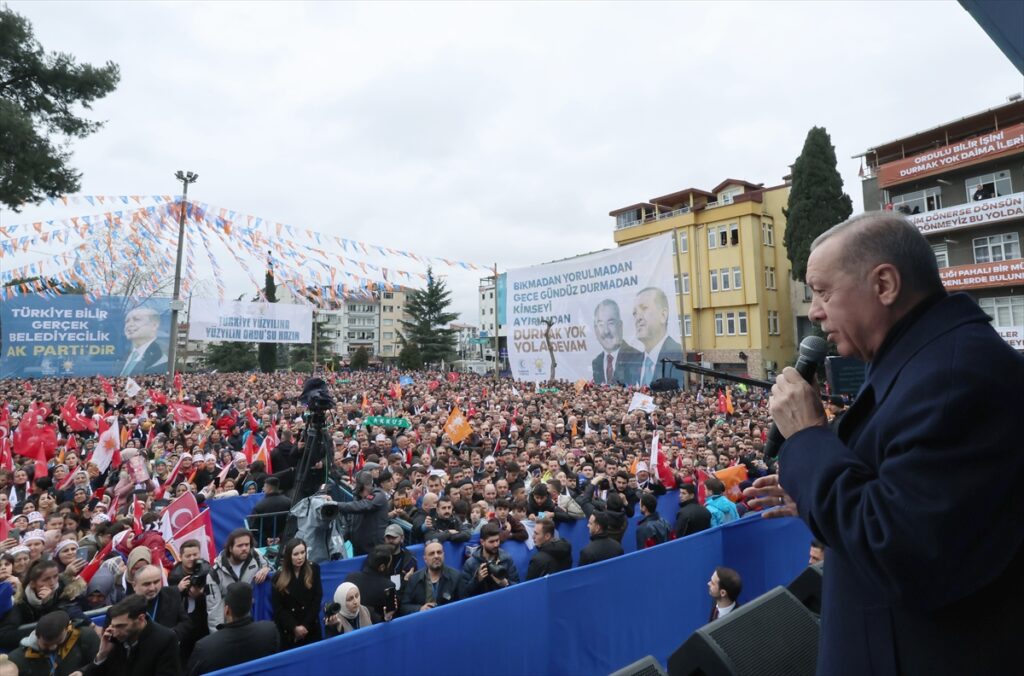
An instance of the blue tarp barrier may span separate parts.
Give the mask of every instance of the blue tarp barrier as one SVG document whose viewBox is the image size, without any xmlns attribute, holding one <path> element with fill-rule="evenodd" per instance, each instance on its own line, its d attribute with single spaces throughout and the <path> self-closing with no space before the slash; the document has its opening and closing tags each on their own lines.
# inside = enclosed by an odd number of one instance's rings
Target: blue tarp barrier
<svg viewBox="0 0 1024 676">
<path fill-rule="evenodd" d="M 263 494 L 256 494 L 229 498 L 211 499 L 204 502 L 204 506 L 209 506 L 214 540 L 218 550 L 222 549 L 230 532 L 235 529 L 245 525 L 245 518 L 249 515 L 257 502 L 264 497 Z"/>
<path fill-rule="evenodd" d="M 479 674 L 607 674 L 650 653 L 663 662 L 698 627 L 707 621 L 711 605 L 706 584 L 715 566 L 724 565 L 738 569 L 745 583 L 740 602 L 754 598 L 777 585 L 788 583 L 805 568 L 810 535 L 804 524 L 796 519 L 767 520 L 754 517 L 594 565 L 565 572 L 378 625 L 308 646 L 217 672 L 218 676 L 291 673 L 432 674 L 475 676 Z M 361 559 L 323 564 L 325 598 Z M 446 546 L 446 563 L 458 568 L 463 547 Z M 573 524 L 567 536 L 576 541 L 582 524 Z M 631 550 L 635 543 L 627 537 L 622 544 Z"/>
</svg>

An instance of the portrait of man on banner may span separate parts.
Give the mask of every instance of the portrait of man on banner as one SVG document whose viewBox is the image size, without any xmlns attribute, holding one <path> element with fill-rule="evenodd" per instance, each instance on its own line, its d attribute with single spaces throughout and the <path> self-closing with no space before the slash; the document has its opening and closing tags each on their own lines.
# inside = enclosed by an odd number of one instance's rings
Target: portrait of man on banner
<svg viewBox="0 0 1024 676">
<path fill-rule="evenodd" d="M 604 299 L 595 307 L 593 319 L 594 333 L 602 349 L 592 361 L 592 377 L 595 384 L 621 385 L 638 382 L 639 374 L 636 369 L 640 362 L 639 351 L 623 340 L 623 324 L 618 303 L 611 299 Z"/>
<path fill-rule="evenodd" d="M 158 339 L 161 320 L 160 314 L 152 308 L 141 306 L 133 309 L 125 315 L 123 331 L 130 347 L 130 351 L 120 372 L 120 376 L 126 376 L 157 372 L 167 368 L 167 358 L 164 347 Z"/>
<path fill-rule="evenodd" d="M 660 360 L 683 361 L 682 346 L 668 334 L 668 320 L 670 313 L 668 297 L 662 289 L 655 287 L 646 287 L 635 296 L 632 312 L 636 338 L 640 342 L 642 351 L 633 357 L 638 363 L 632 367 L 638 374 L 636 382 L 641 385 L 648 386 L 655 380 L 662 377 L 680 379 L 683 372 L 670 364 L 662 365 Z"/>
</svg>

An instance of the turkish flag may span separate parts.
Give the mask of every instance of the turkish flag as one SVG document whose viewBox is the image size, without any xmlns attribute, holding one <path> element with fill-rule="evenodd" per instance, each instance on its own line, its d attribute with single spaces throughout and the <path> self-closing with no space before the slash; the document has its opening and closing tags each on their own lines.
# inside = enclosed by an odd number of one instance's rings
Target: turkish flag
<svg viewBox="0 0 1024 676">
<path fill-rule="evenodd" d="M 183 543 L 188 540 L 193 539 L 200 541 L 201 557 L 212 563 L 216 558 L 217 552 L 213 536 L 212 524 L 208 508 L 199 514 L 180 529 L 172 538 L 167 541 L 177 556 Z"/>
<path fill-rule="evenodd" d="M 244 444 L 242 450 L 245 456 L 247 463 L 251 463 L 253 461 L 253 457 L 256 453 L 258 449 L 255 438 L 255 432 L 250 432 L 247 436 Z"/>
<path fill-rule="evenodd" d="M 173 402 L 167 404 L 169 412 L 175 416 L 175 420 L 195 423 L 201 421 L 203 416 L 201 410 L 197 407 L 181 403 Z"/>
<path fill-rule="evenodd" d="M 171 502 L 161 513 L 160 529 L 165 541 L 170 542 L 177 532 L 190 523 L 200 512 L 194 494 L 186 492 Z"/>
</svg>

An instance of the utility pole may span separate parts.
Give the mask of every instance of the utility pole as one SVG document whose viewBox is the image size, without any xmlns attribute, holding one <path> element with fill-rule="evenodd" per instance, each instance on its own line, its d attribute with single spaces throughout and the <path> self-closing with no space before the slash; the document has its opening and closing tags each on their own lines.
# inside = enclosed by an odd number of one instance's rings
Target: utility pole
<svg viewBox="0 0 1024 676">
<path fill-rule="evenodd" d="M 185 172 L 180 170 L 175 173 L 175 178 L 182 182 L 183 188 L 182 200 L 179 206 L 179 227 L 173 297 L 170 304 L 171 312 L 171 321 L 170 344 L 168 352 L 168 364 L 167 385 L 171 388 L 176 368 L 179 312 L 184 309 L 184 305 L 180 299 L 181 274 L 184 239 L 184 233 L 187 199 L 187 193 L 189 184 L 196 182 L 199 175 L 191 171 Z"/>
<path fill-rule="evenodd" d="M 499 318 L 498 285 L 498 268 L 496 262 L 493 267 L 494 283 L 494 315 L 495 319 L 494 326 L 494 375 L 496 379 L 499 378 L 500 369 L 499 364 L 500 357 Z"/>
<path fill-rule="evenodd" d="M 317 368 L 318 346 L 318 337 L 317 314 L 318 312 L 316 307 L 314 307 L 313 314 L 313 322 L 312 326 L 313 330 L 313 362 L 311 375 L 315 375 Z"/>
</svg>

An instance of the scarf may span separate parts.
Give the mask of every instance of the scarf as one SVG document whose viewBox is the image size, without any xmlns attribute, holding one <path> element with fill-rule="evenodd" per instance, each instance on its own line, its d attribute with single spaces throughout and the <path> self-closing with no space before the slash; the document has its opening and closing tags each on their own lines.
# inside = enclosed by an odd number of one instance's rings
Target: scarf
<svg viewBox="0 0 1024 676">
<path fill-rule="evenodd" d="M 356 619 L 359 613 L 359 607 L 353 614 L 347 610 L 346 601 L 350 591 L 358 588 L 355 584 L 348 582 L 344 582 L 336 589 L 333 600 L 341 606 L 339 613 L 340 615 L 350 621 Z"/>
</svg>

